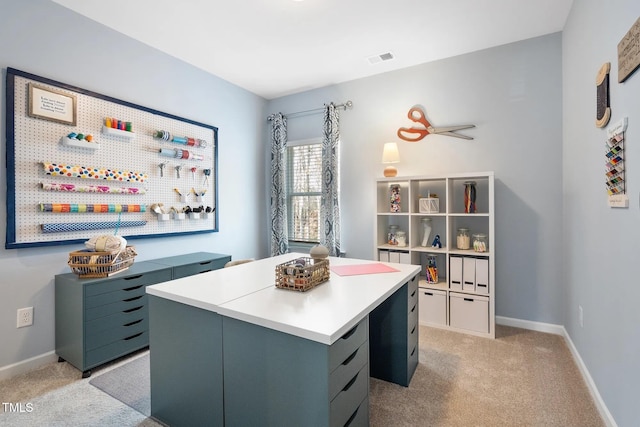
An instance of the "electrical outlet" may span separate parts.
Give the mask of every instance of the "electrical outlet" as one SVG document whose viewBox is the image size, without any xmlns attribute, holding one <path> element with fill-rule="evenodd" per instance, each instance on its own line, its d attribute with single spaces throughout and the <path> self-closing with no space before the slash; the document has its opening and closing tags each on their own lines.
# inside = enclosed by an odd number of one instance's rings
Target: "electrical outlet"
<svg viewBox="0 0 640 427">
<path fill-rule="evenodd" d="M 22 308 L 17 310 L 17 328 L 19 328 L 33 325 L 33 307 Z"/>
<path fill-rule="evenodd" d="M 581 305 L 579 305 L 579 323 L 580 327 L 583 327 L 583 309 Z"/>
</svg>

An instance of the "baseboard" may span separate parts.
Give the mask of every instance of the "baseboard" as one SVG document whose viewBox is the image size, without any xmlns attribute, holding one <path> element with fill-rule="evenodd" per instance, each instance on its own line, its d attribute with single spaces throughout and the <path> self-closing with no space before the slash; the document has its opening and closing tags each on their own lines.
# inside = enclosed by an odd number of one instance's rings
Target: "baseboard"
<svg viewBox="0 0 640 427">
<path fill-rule="evenodd" d="M 496 323 L 502 325 L 515 327 L 542 332 L 550 333 L 563 336 L 580 371 L 597 408 L 599 413 L 608 427 L 617 427 L 617 423 L 609 411 L 577 349 L 573 343 L 570 336 L 564 326 L 539 322 L 496 316 Z"/>
<path fill-rule="evenodd" d="M 0 368 L 0 381 L 7 379 L 40 367 L 44 365 L 58 360 L 57 356 L 54 351 L 52 351 L 9 365 Z"/>
<path fill-rule="evenodd" d="M 565 336 L 566 332 L 562 325 L 558 325 L 539 322 L 525 320 L 505 317 L 501 316 L 496 316 L 495 320 L 497 324 L 508 326 L 516 327 L 525 329 L 548 333 Z"/>
</svg>

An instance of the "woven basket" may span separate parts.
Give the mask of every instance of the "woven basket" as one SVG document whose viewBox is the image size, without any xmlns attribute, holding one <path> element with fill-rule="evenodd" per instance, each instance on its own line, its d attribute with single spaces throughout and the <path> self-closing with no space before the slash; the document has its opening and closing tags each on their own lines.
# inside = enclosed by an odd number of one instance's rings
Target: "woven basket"
<svg viewBox="0 0 640 427">
<path fill-rule="evenodd" d="M 303 292 L 329 280 L 330 276 L 329 262 L 328 259 L 318 259 L 314 260 L 313 258 L 303 257 L 276 266 L 276 288 L 290 289 Z"/>
<path fill-rule="evenodd" d="M 68 263 L 73 273 L 77 274 L 81 278 L 101 278 L 110 276 L 125 270 L 133 264 L 136 254 L 134 246 L 127 246 L 123 251 L 111 252 L 104 252 L 84 250 L 80 251 L 70 252 Z"/>
</svg>

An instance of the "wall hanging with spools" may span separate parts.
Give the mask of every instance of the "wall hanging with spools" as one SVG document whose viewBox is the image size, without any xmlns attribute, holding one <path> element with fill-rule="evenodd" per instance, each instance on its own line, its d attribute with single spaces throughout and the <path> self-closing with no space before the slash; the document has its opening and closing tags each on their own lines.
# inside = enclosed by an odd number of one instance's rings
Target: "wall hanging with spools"
<svg viewBox="0 0 640 427">
<path fill-rule="evenodd" d="M 81 243 L 94 235 L 117 232 L 128 239 L 159 237 L 188 234 L 218 232 L 217 197 L 217 163 L 218 131 L 216 127 L 152 109 L 7 67 L 6 92 L 7 224 L 5 249 Z M 160 221 L 152 205 L 161 206 L 178 211 L 202 209 L 208 215 L 192 216 L 185 220 Z M 175 187 L 188 196 L 181 198 L 175 194 Z"/>
</svg>

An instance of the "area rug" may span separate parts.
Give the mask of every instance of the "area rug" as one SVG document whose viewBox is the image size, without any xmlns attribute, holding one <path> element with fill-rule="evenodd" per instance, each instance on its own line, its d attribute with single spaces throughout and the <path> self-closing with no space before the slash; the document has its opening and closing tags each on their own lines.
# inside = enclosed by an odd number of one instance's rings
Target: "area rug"
<svg viewBox="0 0 640 427">
<path fill-rule="evenodd" d="M 149 353 L 121 366 L 101 374 L 90 380 L 90 384 L 113 397 L 146 416 L 149 417 L 151 413 L 150 394 L 150 380 Z"/>
</svg>

